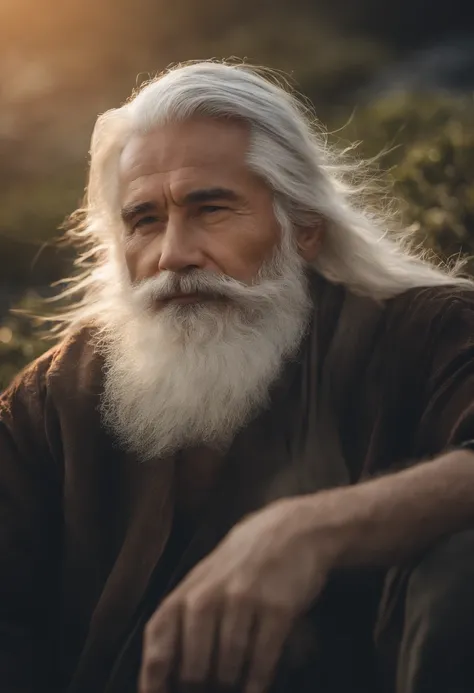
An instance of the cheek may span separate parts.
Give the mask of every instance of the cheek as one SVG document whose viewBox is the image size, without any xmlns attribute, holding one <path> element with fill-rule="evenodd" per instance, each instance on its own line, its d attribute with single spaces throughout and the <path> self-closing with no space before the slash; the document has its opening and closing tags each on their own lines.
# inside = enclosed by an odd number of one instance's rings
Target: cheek
<svg viewBox="0 0 474 693">
<path fill-rule="evenodd" d="M 152 264 L 152 260 L 150 250 L 147 246 L 146 238 L 138 236 L 126 240 L 124 252 L 125 262 L 132 282 L 139 281 L 147 277 Z"/>
<path fill-rule="evenodd" d="M 137 260 L 137 254 L 135 249 L 130 247 L 128 244 L 125 248 L 124 253 L 125 262 L 130 278 L 132 282 L 136 280 Z"/>
<path fill-rule="evenodd" d="M 278 229 L 271 228 L 265 233 L 256 230 L 250 234 L 244 234 L 235 240 L 233 247 L 233 253 L 229 258 L 229 262 L 234 262 L 235 270 L 239 272 L 239 279 L 245 280 L 253 278 L 258 272 L 264 262 L 270 258 L 273 253 L 276 246 L 280 239 L 280 235 Z"/>
</svg>

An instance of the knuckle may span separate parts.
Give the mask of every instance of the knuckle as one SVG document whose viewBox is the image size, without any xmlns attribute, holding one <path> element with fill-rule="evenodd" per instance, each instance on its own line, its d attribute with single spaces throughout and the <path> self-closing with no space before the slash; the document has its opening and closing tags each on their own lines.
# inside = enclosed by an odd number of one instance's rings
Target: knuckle
<svg viewBox="0 0 474 693">
<path fill-rule="evenodd" d="M 250 606 L 255 603 L 255 598 L 249 591 L 242 588 L 230 588 L 226 590 L 225 596 L 225 600 L 228 604 L 232 606 L 241 607 Z"/>
<path fill-rule="evenodd" d="M 153 653 L 155 654 L 145 655 L 143 661 L 143 673 L 145 678 L 145 682 L 150 682 L 157 683 L 164 679 L 169 669 L 170 660 L 166 655 Z"/>
<path fill-rule="evenodd" d="M 151 656 L 148 660 L 148 668 L 151 674 L 159 674 L 166 670 L 168 666 L 170 660 L 167 654 L 156 653 Z"/>
<path fill-rule="evenodd" d="M 242 580 L 234 581 L 225 587 L 225 600 L 231 604 L 242 605 L 242 606 L 255 604 L 260 598 L 258 593 L 255 589 L 252 584 Z"/>
<path fill-rule="evenodd" d="M 205 614 L 215 606 L 216 600 L 215 596 L 207 592 L 189 592 L 183 599 L 183 608 L 188 615 L 195 618 L 199 618 L 200 616 Z"/>
<path fill-rule="evenodd" d="M 143 645 L 143 659 L 145 663 L 159 666 L 160 664 L 168 661 L 170 657 L 171 644 L 165 641 L 161 641 L 152 636 L 147 643 L 146 640 Z"/>
</svg>

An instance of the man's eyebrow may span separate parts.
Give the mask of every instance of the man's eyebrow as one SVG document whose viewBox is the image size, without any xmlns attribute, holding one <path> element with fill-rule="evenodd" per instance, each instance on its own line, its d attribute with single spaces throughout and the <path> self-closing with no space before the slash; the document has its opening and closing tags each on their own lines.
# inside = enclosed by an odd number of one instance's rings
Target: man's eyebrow
<svg viewBox="0 0 474 693">
<path fill-rule="evenodd" d="M 203 203 L 213 201 L 224 200 L 232 202 L 237 202 L 242 199 L 236 192 L 230 189 L 219 187 L 212 187 L 214 188 L 197 189 L 185 195 L 181 203 L 182 205 Z M 149 201 L 140 203 L 134 203 L 124 206 L 121 211 L 121 218 L 126 224 L 131 222 L 138 215 L 157 212 L 157 205 L 153 202 Z"/>
<path fill-rule="evenodd" d="M 121 217 L 124 223 L 129 223 L 137 216 L 141 214 L 155 212 L 157 211 L 157 207 L 155 203 L 151 202 L 144 202 L 140 203 L 127 205 L 121 209 Z"/>
<path fill-rule="evenodd" d="M 199 189 L 191 192 L 184 196 L 181 204 L 196 204 L 220 200 L 233 202 L 237 202 L 241 200 L 241 197 L 234 191 L 230 189 L 219 187 L 212 187 L 214 188 Z"/>
</svg>

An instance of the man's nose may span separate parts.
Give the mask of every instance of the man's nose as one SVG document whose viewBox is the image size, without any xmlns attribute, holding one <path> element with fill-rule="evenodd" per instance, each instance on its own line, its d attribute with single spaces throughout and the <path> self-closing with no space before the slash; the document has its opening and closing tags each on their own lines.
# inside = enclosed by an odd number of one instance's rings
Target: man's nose
<svg viewBox="0 0 474 693">
<path fill-rule="evenodd" d="M 204 269 L 204 256 L 191 229 L 170 219 L 162 240 L 161 250 L 158 265 L 159 271 L 166 271 L 181 272 L 190 269 Z"/>
</svg>

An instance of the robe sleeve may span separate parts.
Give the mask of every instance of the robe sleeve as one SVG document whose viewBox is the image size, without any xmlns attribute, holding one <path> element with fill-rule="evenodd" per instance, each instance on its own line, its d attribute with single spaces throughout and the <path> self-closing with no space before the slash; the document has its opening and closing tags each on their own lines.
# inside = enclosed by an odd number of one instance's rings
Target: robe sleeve
<svg viewBox="0 0 474 693">
<path fill-rule="evenodd" d="M 47 393 L 44 379 L 51 356 L 47 355 L 19 375 L 12 385 L 0 396 L 0 692 L 5 693 L 34 693 L 53 689 L 54 635 L 57 631 L 57 603 L 59 588 L 59 555 L 61 519 L 58 469 L 49 449 L 45 424 Z"/>
<path fill-rule="evenodd" d="M 417 432 L 418 448 L 428 455 L 433 456 L 457 447 L 470 440 L 474 440 L 474 297 L 469 294 L 453 298 L 446 306 L 435 330 L 431 334 L 430 350 L 432 354 L 432 358 L 423 398 L 422 414 Z"/>
</svg>

